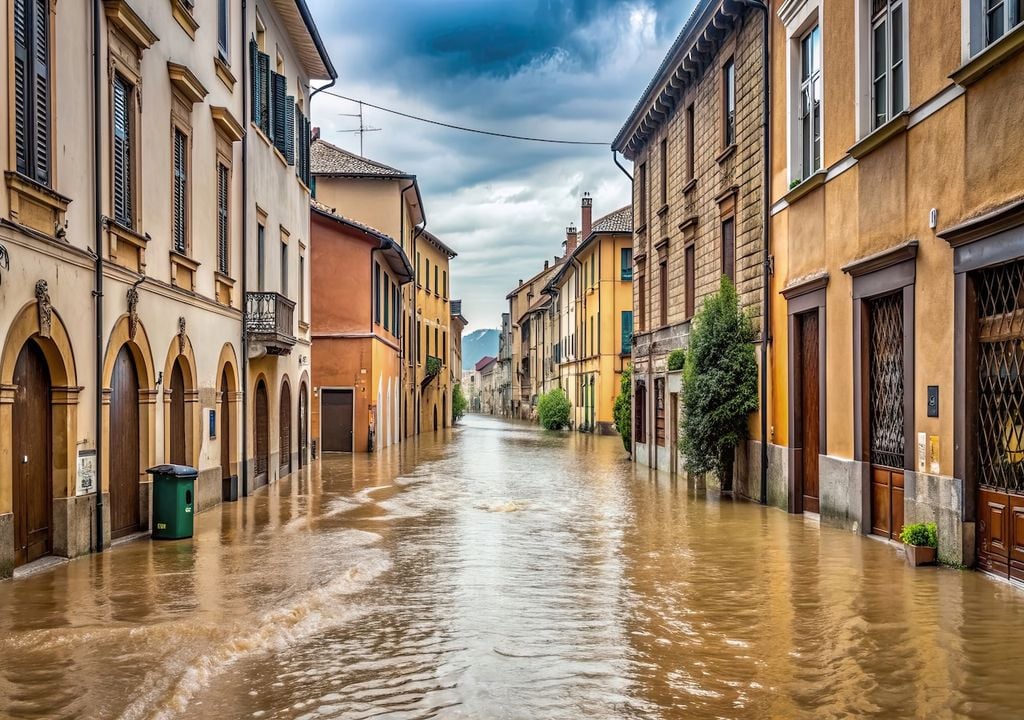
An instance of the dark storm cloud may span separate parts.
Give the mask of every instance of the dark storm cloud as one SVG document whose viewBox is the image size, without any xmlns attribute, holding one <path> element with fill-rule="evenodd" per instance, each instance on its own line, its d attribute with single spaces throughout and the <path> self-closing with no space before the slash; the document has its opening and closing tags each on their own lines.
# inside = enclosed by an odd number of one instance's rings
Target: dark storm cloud
<svg viewBox="0 0 1024 720">
<path fill-rule="evenodd" d="M 609 142 L 626 118 L 692 8 L 692 0 L 308 0 L 340 76 L 336 92 L 425 117 L 522 135 Z M 505 305 L 504 296 L 520 278 L 530 277 L 560 250 L 566 225 L 579 222 L 579 194 L 592 192 L 597 216 L 629 203 L 629 183 L 611 161 L 609 148 L 525 143 L 462 133 L 416 122 L 366 108 L 366 123 L 383 130 L 365 135 L 365 155 L 419 176 L 430 228 L 460 253 L 452 267 L 452 291 L 464 299 L 463 309 L 473 328 L 495 326 Z M 341 114 L 355 112 L 355 105 L 324 95 L 318 96 L 312 113 L 325 138 L 358 152 L 358 136 L 344 132 L 358 122 Z"/>
</svg>

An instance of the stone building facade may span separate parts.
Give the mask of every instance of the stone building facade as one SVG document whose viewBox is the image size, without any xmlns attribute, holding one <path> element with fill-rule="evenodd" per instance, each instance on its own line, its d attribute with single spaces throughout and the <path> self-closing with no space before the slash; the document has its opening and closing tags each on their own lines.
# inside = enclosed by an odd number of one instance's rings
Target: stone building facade
<svg viewBox="0 0 1024 720">
<path fill-rule="evenodd" d="M 613 148 L 633 162 L 634 432 L 634 459 L 642 464 L 674 471 L 679 468 L 678 423 L 681 413 L 678 378 L 670 378 L 666 365 L 670 351 L 687 346 L 691 321 L 706 296 L 717 291 L 723 274 L 736 284 L 742 307 L 754 319 L 760 353 L 765 267 L 763 176 L 763 34 L 761 16 L 741 2 L 699 2 L 644 94 L 613 143 Z M 755 413 L 750 422 L 752 439 L 738 461 L 735 480 L 741 492 L 759 496 L 760 421 Z"/>
</svg>

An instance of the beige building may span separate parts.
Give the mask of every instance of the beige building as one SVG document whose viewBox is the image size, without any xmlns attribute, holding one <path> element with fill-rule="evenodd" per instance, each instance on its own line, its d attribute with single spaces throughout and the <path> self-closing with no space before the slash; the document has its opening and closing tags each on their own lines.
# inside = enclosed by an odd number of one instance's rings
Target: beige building
<svg viewBox="0 0 1024 720">
<path fill-rule="evenodd" d="M 633 161 L 634 362 L 634 457 L 638 463 L 673 471 L 680 467 L 677 420 L 681 417 L 679 375 L 667 372 L 668 353 L 687 344 L 691 322 L 704 297 L 717 291 L 723 274 L 736 284 L 742 307 L 752 315 L 759 337 L 757 351 L 761 357 L 766 263 L 763 215 L 763 20 L 756 10 L 734 0 L 700 0 L 638 104 L 613 142 L 613 149 Z M 761 457 L 760 416 L 751 416 L 751 441 L 737 459 L 735 477 L 740 491 L 759 498 Z M 783 455 L 777 448 L 769 461 L 778 467 L 784 465 Z"/>
<path fill-rule="evenodd" d="M 232 477 L 242 475 L 244 448 L 257 445 L 243 434 L 244 312 L 254 307 L 245 294 L 243 235 L 248 238 L 251 278 L 255 279 L 257 224 L 291 249 L 265 261 L 266 274 L 287 268 L 287 298 L 298 298 L 302 285 L 301 245 L 308 233 L 308 195 L 296 167 L 302 141 L 309 79 L 335 75 L 302 0 L 243 3 L 146 2 L 119 0 L 85 3 L 15 0 L 6 6 L 2 51 L 12 61 L 2 79 L 9 100 L 7 132 L 0 135 L 7 190 L 0 198 L 0 575 L 47 554 L 74 556 L 150 528 L 150 466 L 167 461 L 198 467 L 196 505 L 200 510 L 233 495 Z M 249 36 L 271 52 L 284 83 L 266 75 L 286 96 L 267 107 L 285 108 L 279 151 L 250 124 L 243 68 L 250 60 Z M 300 384 L 299 353 L 254 361 L 253 368 L 277 403 L 284 380 Z M 274 314 L 274 338 L 299 343 L 302 331 Z M 94 65 L 90 28 L 101 38 Z M 268 458 L 277 455 L 277 442 L 263 444 Z M 300 443 L 292 432 L 292 448 L 283 457 L 299 452 Z M 248 170 L 243 165 L 243 143 L 248 143 Z M 251 337 L 250 351 L 264 339 Z"/>
</svg>

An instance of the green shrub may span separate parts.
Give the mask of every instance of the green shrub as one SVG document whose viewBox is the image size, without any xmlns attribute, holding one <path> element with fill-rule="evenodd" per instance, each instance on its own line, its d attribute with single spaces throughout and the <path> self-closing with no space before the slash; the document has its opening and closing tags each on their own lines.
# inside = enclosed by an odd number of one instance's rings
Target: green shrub
<svg viewBox="0 0 1024 720">
<path fill-rule="evenodd" d="M 757 365 L 753 343 L 755 336 L 750 318 L 740 309 L 735 286 L 723 275 L 719 291 L 706 299 L 693 324 L 683 371 L 683 415 L 680 425 L 680 441 L 688 471 L 697 474 L 716 471 L 725 491 L 731 491 L 732 469 L 737 444 L 748 437 L 748 416 L 758 408 Z"/>
<path fill-rule="evenodd" d="M 464 416 L 468 405 L 468 402 L 463 392 L 460 384 L 456 384 L 453 389 L 452 394 L 452 416 L 453 422 L 456 422 Z"/>
<path fill-rule="evenodd" d="M 798 178 L 794 178 L 789 184 L 789 189 L 791 190 L 793 189 L 802 183 L 802 179 Z"/>
<path fill-rule="evenodd" d="M 565 393 L 562 389 L 556 388 L 540 396 L 538 403 L 538 413 L 540 421 L 543 427 L 549 430 L 556 430 L 568 427 L 570 419 L 571 406 Z"/>
<path fill-rule="evenodd" d="M 674 371 L 683 370 L 685 363 L 685 351 L 682 349 L 676 349 L 669 354 L 667 360 L 667 366 L 669 371 Z"/>
<path fill-rule="evenodd" d="M 900 539 L 904 544 L 937 548 L 938 544 L 937 537 L 937 528 L 936 523 L 917 523 L 904 526 L 900 534 Z"/>
<path fill-rule="evenodd" d="M 631 389 L 632 367 L 628 365 L 622 373 L 620 383 L 620 391 L 615 400 L 613 408 L 613 415 L 615 426 L 622 439 L 627 453 L 631 453 L 631 435 L 632 419 L 631 408 L 632 404 Z"/>
<path fill-rule="evenodd" d="M 441 372 L 441 362 L 439 358 L 432 356 L 428 356 L 426 361 L 425 374 L 428 377 L 435 377 Z"/>
</svg>

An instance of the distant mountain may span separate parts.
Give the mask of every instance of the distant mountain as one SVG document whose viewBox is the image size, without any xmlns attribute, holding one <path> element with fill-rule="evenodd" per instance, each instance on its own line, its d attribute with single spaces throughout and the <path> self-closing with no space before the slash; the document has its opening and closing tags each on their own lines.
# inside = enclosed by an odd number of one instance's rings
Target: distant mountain
<svg viewBox="0 0 1024 720">
<path fill-rule="evenodd" d="M 462 336 L 462 352 L 463 370 L 467 371 L 472 369 L 478 360 L 487 355 L 498 356 L 499 332 L 498 328 L 476 330 Z"/>
</svg>

